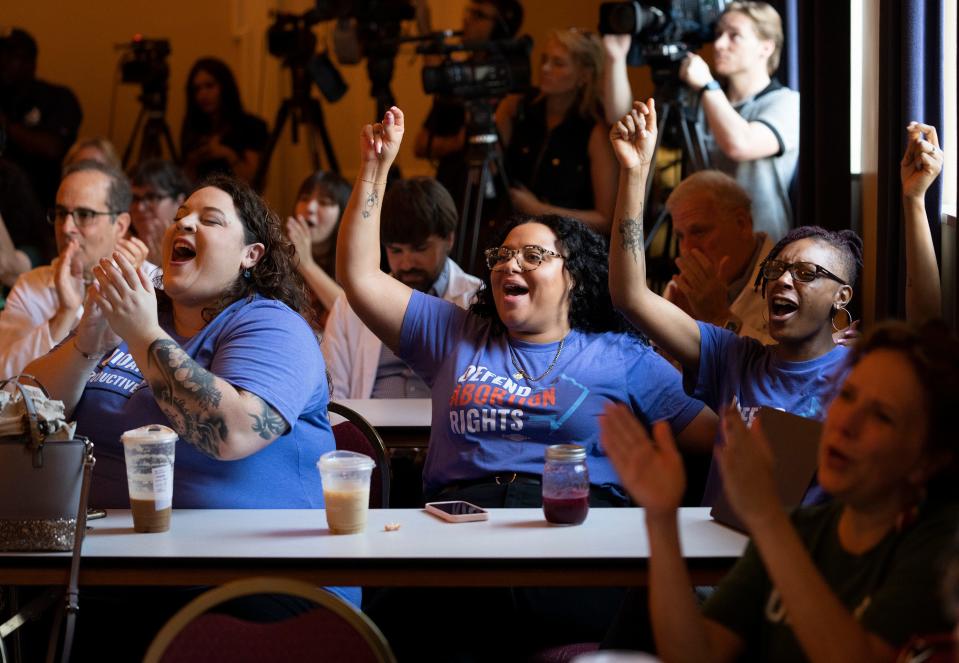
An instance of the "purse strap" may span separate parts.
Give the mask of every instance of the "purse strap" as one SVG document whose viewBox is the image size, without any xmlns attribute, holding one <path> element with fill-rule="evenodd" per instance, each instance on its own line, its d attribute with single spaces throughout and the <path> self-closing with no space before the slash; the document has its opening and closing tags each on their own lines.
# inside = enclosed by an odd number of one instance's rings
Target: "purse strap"
<svg viewBox="0 0 959 663">
<path fill-rule="evenodd" d="M 20 374 L 0 381 L 0 390 L 11 382 L 19 393 L 26 412 L 30 442 L 30 447 L 34 452 L 34 467 L 41 467 L 43 463 L 42 458 L 42 446 L 47 433 L 46 424 L 41 425 L 33 400 L 26 391 L 20 379 L 25 378 L 34 382 L 47 399 L 50 395 L 36 377 L 28 374 Z"/>
<path fill-rule="evenodd" d="M 61 663 L 69 663 L 75 628 L 76 614 L 79 608 L 78 599 L 79 595 L 78 584 L 82 546 L 86 531 L 87 510 L 88 498 L 92 474 L 96 461 L 93 455 L 93 445 L 87 439 L 83 469 L 83 473 L 74 540 L 69 579 L 65 598 L 66 622 L 61 658 Z M 58 630 L 52 633 L 51 638 L 56 638 Z"/>
</svg>

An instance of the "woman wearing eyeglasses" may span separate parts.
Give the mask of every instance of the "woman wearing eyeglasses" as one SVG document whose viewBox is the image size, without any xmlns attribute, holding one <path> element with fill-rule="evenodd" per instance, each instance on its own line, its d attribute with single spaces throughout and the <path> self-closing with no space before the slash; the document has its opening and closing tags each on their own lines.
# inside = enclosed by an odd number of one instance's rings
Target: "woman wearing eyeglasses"
<svg viewBox="0 0 959 663">
<path fill-rule="evenodd" d="M 815 226 L 797 228 L 784 237 L 764 260 L 757 283 L 766 297 L 770 336 L 777 342 L 770 347 L 707 323 L 699 322 L 647 287 L 642 229 L 643 195 L 655 145 L 657 126 L 654 102 L 635 102 L 634 110 L 613 127 L 610 137 L 621 171 L 610 258 L 610 289 L 616 307 L 654 342 L 682 365 L 686 390 L 717 411 L 735 398 L 744 420 L 749 423 L 762 405 L 821 420 L 834 390 L 848 370 L 847 348 L 833 342 L 834 320 L 845 318 L 862 260 L 862 241 L 851 231 L 832 232 Z M 909 141 L 902 168 L 903 189 L 907 204 L 907 249 L 908 281 L 916 286 L 907 292 L 913 318 L 936 315 L 938 297 L 927 295 L 930 288 L 938 289 L 938 274 L 921 200 L 925 191 L 941 170 L 942 157 L 933 127 L 913 123 L 908 127 Z M 706 503 L 712 502 L 719 490 L 718 475 L 713 471 L 706 489 Z"/>
<path fill-rule="evenodd" d="M 515 219 L 507 229 L 501 245 L 486 252 L 488 271 L 476 302 L 469 312 L 414 290 L 379 271 L 379 215 L 386 175 L 403 138 L 403 113 L 394 106 L 380 124 L 365 126 L 361 138 L 361 171 L 342 222 L 337 251 L 337 272 L 352 307 L 368 327 L 431 386 L 434 405 L 430 446 L 423 473 L 425 493 L 430 497 L 468 494 L 490 506 L 539 505 L 545 445 L 572 441 L 587 447 L 594 503 L 623 504 L 619 481 L 598 445 L 596 417 L 607 402 L 625 402 L 647 422 L 666 418 L 685 443 L 705 443 L 713 427 L 701 405 L 683 395 L 678 374 L 635 336 L 621 331 L 624 323 L 611 308 L 606 281 L 606 250 L 601 239 L 576 220 L 554 216 Z"/>
<path fill-rule="evenodd" d="M 380 209 L 387 173 L 399 149 L 405 128 L 403 113 L 394 106 L 377 125 L 365 125 L 361 137 L 360 171 L 341 225 L 337 249 L 337 273 L 351 306 L 365 324 L 430 386 L 433 406 L 429 449 L 423 472 L 426 499 L 464 499 L 485 507 L 540 507 L 546 445 L 574 442 L 586 447 L 592 506 L 621 506 L 627 504 L 620 481 L 598 443 L 598 416 L 608 403 L 624 403 L 643 421 L 666 420 L 684 445 L 710 448 L 716 416 L 683 393 L 678 373 L 626 328 L 610 304 L 607 281 L 607 252 L 603 240 L 579 221 L 553 215 L 517 218 L 510 223 L 500 244 L 486 252 L 488 268 L 477 301 L 469 311 L 415 290 L 380 271 Z M 499 642 L 528 638 L 536 629 L 519 626 L 532 623 L 514 613 L 514 606 L 494 602 L 489 606 L 471 594 L 458 597 L 457 620 L 463 620 L 466 609 L 480 621 L 465 620 L 495 630 Z M 622 594 L 587 603 L 566 595 L 556 597 L 549 605 L 597 608 L 580 611 L 560 637 L 600 637 Z M 449 650 L 429 639 L 430 651 L 401 652 L 404 635 L 417 632 L 395 622 L 404 616 L 384 607 L 377 616 L 401 659 L 432 660 L 468 646 L 458 629 L 433 629 L 459 636 Z M 403 613 L 421 614 L 399 600 Z M 470 646 L 483 647 L 494 643 L 471 640 Z M 411 648 L 424 647 L 418 635 Z"/>
</svg>

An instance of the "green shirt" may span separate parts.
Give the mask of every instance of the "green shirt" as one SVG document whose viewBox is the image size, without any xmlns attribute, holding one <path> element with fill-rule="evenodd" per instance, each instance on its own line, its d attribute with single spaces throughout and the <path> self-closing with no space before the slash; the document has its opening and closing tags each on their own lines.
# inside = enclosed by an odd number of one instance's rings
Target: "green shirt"
<svg viewBox="0 0 959 663">
<path fill-rule="evenodd" d="M 797 510 L 792 517 L 793 524 L 820 573 L 839 599 L 868 630 L 898 649 L 914 634 L 926 634 L 950 631 L 950 624 L 944 617 L 938 589 L 942 570 L 940 559 L 949 547 L 959 522 L 959 505 L 925 505 L 916 522 L 902 532 L 892 531 L 872 549 L 861 555 L 850 554 L 842 548 L 838 536 L 838 524 L 842 506 L 836 502 Z M 704 615 L 739 635 L 747 645 L 742 659 L 784 662 L 807 660 L 791 628 L 778 592 L 773 587 L 756 547 L 751 543 L 744 554 L 703 607 Z"/>
</svg>

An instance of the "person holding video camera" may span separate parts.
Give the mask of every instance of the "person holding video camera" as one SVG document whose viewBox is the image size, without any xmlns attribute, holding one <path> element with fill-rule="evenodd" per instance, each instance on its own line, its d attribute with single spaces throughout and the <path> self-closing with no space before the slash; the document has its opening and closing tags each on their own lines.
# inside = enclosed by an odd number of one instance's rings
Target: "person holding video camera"
<svg viewBox="0 0 959 663">
<path fill-rule="evenodd" d="M 795 172 L 799 151 L 799 94 L 770 77 L 778 67 L 784 39 L 780 15 L 768 3 L 749 0 L 737 0 L 727 5 L 716 27 L 715 52 L 713 72 L 700 56 L 690 53 L 681 65 L 679 75 L 682 81 L 699 96 L 704 138 L 712 166 L 734 177 L 752 197 L 755 230 L 764 232 L 776 242 L 793 226 L 793 215 L 789 197 L 789 188 Z M 713 73 L 722 80 L 722 84 L 714 78 Z"/>
<path fill-rule="evenodd" d="M 600 98 L 605 54 L 599 37 L 591 33 L 571 28 L 551 32 L 544 49 L 540 70 L 540 89 L 533 94 L 522 97 L 507 97 L 497 110 L 496 123 L 506 150 L 505 166 L 512 186 L 510 196 L 514 209 L 521 214 L 534 215 L 554 214 L 576 218 L 601 234 L 609 234 L 615 200 L 616 162 L 606 138 L 606 127 Z"/>
<path fill-rule="evenodd" d="M 466 109 L 463 99 L 447 96 L 436 96 L 424 123 L 417 134 L 414 145 L 414 152 L 417 157 L 437 161 L 436 179 L 451 193 L 459 208 L 467 173 L 465 149 L 466 133 Z M 517 0 L 471 0 L 464 11 L 461 38 L 464 43 L 476 43 L 510 39 L 516 36 L 523 21 L 523 9 Z M 428 34 L 432 32 L 426 0 L 419 0 L 417 7 L 417 19 L 420 34 Z M 427 56 L 425 64 L 435 66 L 434 57 Z M 480 51 L 472 55 L 473 59 L 484 57 Z"/>
</svg>

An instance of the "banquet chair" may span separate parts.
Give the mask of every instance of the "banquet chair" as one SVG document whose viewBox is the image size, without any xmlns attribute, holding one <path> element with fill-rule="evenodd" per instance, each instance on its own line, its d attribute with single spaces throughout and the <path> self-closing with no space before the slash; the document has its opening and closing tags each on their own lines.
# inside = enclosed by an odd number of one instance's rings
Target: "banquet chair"
<svg viewBox="0 0 959 663">
<path fill-rule="evenodd" d="M 389 508 L 389 502 L 391 486 L 391 471 L 389 457 L 384 443 L 378 432 L 364 417 L 354 410 L 339 403 L 330 402 L 328 408 L 330 413 L 342 416 L 346 421 L 333 426 L 333 432 L 337 449 L 357 452 L 370 456 L 376 463 L 371 477 L 370 500 L 369 508 Z"/>
<path fill-rule="evenodd" d="M 234 581 L 204 593 L 179 610 L 162 628 L 151 643 L 144 659 L 145 663 L 262 663 L 272 661 L 305 661 L 312 660 L 349 661 L 357 663 L 395 663 L 395 658 L 385 638 L 373 622 L 361 612 L 335 595 L 307 583 L 291 579 L 259 577 Z M 294 617 L 272 622 L 256 622 L 210 611 L 230 600 L 258 595 L 281 596 L 307 600 L 317 606 Z"/>
</svg>

